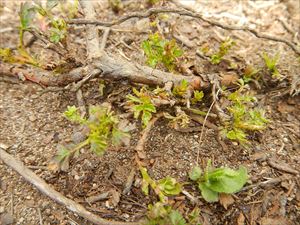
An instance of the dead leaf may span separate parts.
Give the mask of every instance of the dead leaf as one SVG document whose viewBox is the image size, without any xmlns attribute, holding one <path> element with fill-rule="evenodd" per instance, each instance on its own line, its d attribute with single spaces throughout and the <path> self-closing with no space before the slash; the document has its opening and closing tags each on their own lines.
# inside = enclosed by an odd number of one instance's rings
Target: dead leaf
<svg viewBox="0 0 300 225">
<path fill-rule="evenodd" d="M 221 79 L 221 84 L 225 86 L 228 86 L 234 84 L 239 78 L 237 74 L 235 73 L 229 72 L 225 74 L 221 74 L 222 78 Z"/>
<path fill-rule="evenodd" d="M 223 193 L 222 192 L 219 196 L 219 201 L 222 206 L 227 210 L 228 206 L 229 206 L 234 203 L 234 199 L 233 199 L 232 195 L 227 194 Z"/>
<path fill-rule="evenodd" d="M 281 113 L 290 113 L 296 110 L 296 107 L 294 106 L 292 106 L 284 102 L 280 102 L 277 107 L 278 111 Z"/>
<path fill-rule="evenodd" d="M 237 219 L 237 225 L 245 225 L 245 218 L 242 212 L 241 211 Z"/>
</svg>

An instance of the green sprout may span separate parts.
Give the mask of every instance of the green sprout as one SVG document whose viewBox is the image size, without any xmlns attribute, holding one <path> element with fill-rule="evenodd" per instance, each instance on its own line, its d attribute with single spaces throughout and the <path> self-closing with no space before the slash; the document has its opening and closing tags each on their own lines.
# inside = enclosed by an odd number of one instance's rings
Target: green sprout
<svg viewBox="0 0 300 225">
<path fill-rule="evenodd" d="M 130 95 L 132 94 L 127 95 L 128 102 L 131 107 L 131 109 L 134 113 L 134 118 L 139 118 L 140 114 L 142 120 L 143 126 L 147 126 L 147 125 L 152 117 L 152 113 L 156 113 L 156 109 L 155 105 L 151 102 L 151 97 L 148 93 L 145 88 L 143 88 L 139 91 L 134 88 L 133 87 L 133 91 L 136 96 Z"/>
<path fill-rule="evenodd" d="M 272 78 L 280 79 L 284 78 L 283 77 L 279 72 L 277 68 L 277 66 L 279 59 L 280 56 L 278 52 L 274 57 L 269 56 L 267 53 L 263 52 L 262 55 L 262 59 L 263 57 L 266 66 L 271 74 Z"/>
<path fill-rule="evenodd" d="M 90 106 L 89 111 L 89 118 L 84 118 L 79 115 L 78 109 L 74 106 L 68 106 L 68 109 L 64 113 L 64 115 L 69 121 L 77 123 L 86 127 L 88 131 L 87 138 L 86 136 L 85 140 L 76 145 L 71 145 L 67 147 L 63 146 L 58 146 L 58 151 L 51 163 L 50 162 L 49 168 L 52 170 L 58 170 L 63 168 L 69 161 L 72 156 L 79 154 L 79 150 L 84 147 L 89 145 L 92 152 L 99 156 L 103 155 L 109 144 L 118 145 L 122 143 L 126 143 L 130 137 L 130 136 L 126 131 L 121 129 L 118 127 L 119 121 L 117 117 L 112 112 L 109 107 L 103 106 Z"/>
<path fill-rule="evenodd" d="M 223 58 L 228 52 L 236 43 L 230 38 L 228 38 L 220 44 L 219 49 L 217 52 L 212 55 L 211 54 L 210 60 L 212 64 L 219 64 Z"/>
<path fill-rule="evenodd" d="M 150 35 L 149 36 L 148 40 L 146 40 L 142 42 L 141 47 L 147 57 L 147 64 L 152 67 L 155 68 L 158 64 L 162 64 L 170 71 L 174 71 L 176 64 L 175 64 L 177 59 L 183 54 L 183 52 L 177 45 L 175 40 L 166 40 L 157 33 Z"/>
<path fill-rule="evenodd" d="M 228 96 L 228 100 L 232 103 L 227 107 L 227 111 L 230 113 L 230 119 L 224 123 L 225 127 L 222 132 L 229 139 L 238 141 L 242 144 L 248 144 L 247 135 L 247 131 L 260 131 L 265 129 L 267 124 L 267 123 L 271 122 L 267 119 L 266 119 L 264 110 L 259 108 L 253 108 L 252 104 L 257 99 L 248 93 L 242 94 L 243 86 L 241 86 L 238 90 L 232 93 Z"/>
</svg>

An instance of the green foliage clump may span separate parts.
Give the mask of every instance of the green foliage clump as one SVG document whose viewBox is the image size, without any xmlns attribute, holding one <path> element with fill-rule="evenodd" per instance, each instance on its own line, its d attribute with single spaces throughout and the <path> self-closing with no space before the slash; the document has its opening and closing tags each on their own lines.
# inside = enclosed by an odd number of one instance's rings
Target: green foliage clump
<svg viewBox="0 0 300 225">
<path fill-rule="evenodd" d="M 243 80 L 244 84 L 246 84 L 254 80 L 258 80 L 259 78 L 257 74 L 259 73 L 260 69 L 256 69 L 255 67 L 249 65 L 245 68 L 244 73 L 242 80 Z"/>
<path fill-rule="evenodd" d="M 133 87 L 133 91 L 136 96 L 130 95 L 132 94 L 127 95 L 128 102 L 131 108 L 131 109 L 134 113 L 134 118 L 137 119 L 141 115 L 143 126 L 147 126 L 147 125 L 152 117 L 152 113 L 156 113 L 156 108 L 154 104 L 152 103 L 151 98 L 151 97 L 145 88 L 143 88 L 139 91 L 134 88 Z"/>
<path fill-rule="evenodd" d="M 87 139 L 83 142 L 84 146 L 89 144 L 91 150 L 98 155 L 103 155 L 110 141 L 115 145 L 122 144 L 122 138 L 128 138 L 129 134 L 122 130 L 118 128 L 119 120 L 110 109 L 109 107 L 99 106 L 90 106 L 89 111 L 89 118 L 82 118 L 79 113 L 77 108 L 74 106 L 69 106 L 66 112 L 65 110 L 64 116 L 69 120 L 80 124 L 86 126 L 89 130 Z M 80 149 L 83 147 L 81 143 Z"/>
<path fill-rule="evenodd" d="M 188 90 L 189 85 L 188 81 L 184 80 L 183 79 L 179 85 L 175 85 L 172 91 L 173 95 L 175 96 L 184 97 L 186 94 Z"/>
<path fill-rule="evenodd" d="M 162 203 L 166 203 L 167 196 L 170 196 L 177 195 L 181 192 L 182 188 L 182 185 L 176 181 L 176 179 L 171 177 L 167 177 L 158 181 L 159 182 L 154 181 L 149 175 L 146 168 L 142 167 L 140 167 L 140 171 L 142 176 L 142 190 L 145 195 L 149 195 L 149 185 L 157 195 Z"/>
<path fill-rule="evenodd" d="M 188 223 L 187 221 L 178 210 L 174 210 L 171 206 L 166 205 L 160 202 L 158 202 L 153 205 L 149 205 L 148 207 L 147 220 L 145 224 L 146 225 L 200 225 L 199 220 L 199 216 L 200 210 L 196 207 L 188 216 Z"/>
<path fill-rule="evenodd" d="M 278 53 L 273 57 L 269 56 L 267 53 L 263 52 L 262 55 L 262 59 L 263 57 L 266 66 L 271 74 L 272 78 L 280 79 L 284 78 L 283 77 L 280 73 L 277 68 L 277 66 L 279 59 L 279 53 Z"/>
<path fill-rule="evenodd" d="M 210 56 L 210 60 L 212 64 L 219 64 L 223 58 L 234 45 L 236 44 L 235 41 L 230 38 L 227 38 L 225 41 L 220 44 L 219 49 L 217 52 Z"/>
<path fill-rule="evenodd" d="M 231 103 L 227 108 L 227 109 L 230 114 L 230 120 L 225 122 L 225 127 L 222 132 L 229 139 L 238 141 L 242 144 L 248 143 L 247 136 L 247 131 L 260 131 L 266 128 L 266 126 L 269 120 L 265 118 L 265 113 L 263 109 L 253 107 L 252 104 L 257 99 L 248 93 L 243 94 L 243 85 L 238 90 L 230 94 L 228 97 Z"/>
<path fill-rule="evenodd" d="M 141 47 L 146 55 L 147 57 L 147 64 L 154 68 L 155 67 L 159 64 L 163 64 L 169 71 L 174 71 L 176 64 L 175 64 L 178 57 L 180 57 L 183 53 L 183 52 L 177 45 L 175 40 L 167 40 L 162 37 L 157 33 L 153 34 L 151 34 L 148 39 L 142 42 Z"/>
<path fill-rule="evenodd" d="M 211 168 L 211 162 L 209 161 L 205 170 L 202 174 L 201 168 L 197 166 L 193 168 L 189 174 L 190 179 L 197 182 L 199 190 L 200 190 L 203 197 L 207 202 L 214 202 L 218 201 L 219 197 L 219 193 L 225 193 L 230 194 L 238 192 L 244 186 L 246 182 L 248 177 L 246 168 L 240 166 L 239 170 L 233 170 L 227 167 L 221 168 Z"/>
</svg>

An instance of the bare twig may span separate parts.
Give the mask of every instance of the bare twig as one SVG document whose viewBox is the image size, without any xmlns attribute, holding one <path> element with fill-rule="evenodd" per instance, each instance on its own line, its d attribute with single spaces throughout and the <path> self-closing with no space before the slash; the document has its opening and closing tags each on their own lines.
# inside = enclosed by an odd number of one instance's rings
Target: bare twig
<svg viewBox="0 0 300 225">
<path fill-rule="evenodd" d="M 294 50 L 293 51 L 300 56 L 300 49 L 298 49 L 296 45 L 286 39 L 261 33 L 254 29 L 246 26 L 237 26 L 224 24 L 217 21 L 211 20 L 205 17 L 199 13 L 192 11 L 192 9 L 186 7 L 176 1 L 173 1 L 176 5 L 181 7 L 184 9 L 161 8 L 152 8 L 144 12 L 134 12 L 130 14 L 124 16 L 116 20 L 110 22 L 106 22 L 94 20 L 86 19 L 74 19 L 67 22 L 70 24 L 82 24 L 97 25 L 109 27 L 120 24 L 130 19 L 135 18 L 146 18 L 152 15 L 162 13 L 172 13 L 177 14 L 182 16 L 186 16 L 199 19 L 208 23 L 211 25 L 219 27 L 223 29 L 230 30 L 235 30 L 246 31 L 251 33 L 257 37 L 273 41 L 278 42 L 284 43 Z"/>
<path fill-rule="evenodd" d="M 267 161 L 269 165 L 270 166 L 278 170 L 293 174 L 297 175 L 298 173 L 299 175 L 299 171 L 295 169 L 294 169 L 287 164 L 282 162 L 280 163 L 277 161 L 273 159 L 270 159 Z"/>
<path fill-rule="evenodd" d="M 210 112 L 212 109 L 216 101 L 216 99 L 214 99 L 210 106 L 206 115 L 202 124 L 202 128 L 201 130 L 199 142 L 200 146 L 202 145 L 202 141 L 204 132 L 204 128 L 208 117 Z M 200 150 L 201 149 L 198 149 L 196 162 L 197 166 L 199 162 Z M 220 90 L 220 88 L 217 93 L 217 96 L 218 94 Z"/>
<path fill-rule="evenodd" d="M 137 169 L 133 167 L 130 172 L 127 178 L 127 180 L 125 184 L 125 186 L 122 193 L 123 195 L 127 195 L 130 191 L 134 180 L 136 170 Z"/>
<path fill-rule="evenodd" d="M 86 113 L 87 113 L 85 103 L 81 89 L 78 89 L 76 92 L 76 96 L 80 112 L 81 116 L 81 117 L 85 117 Z"/>
<path fill-rule="evenodd" d="M 146 142 L 152 127 L 153 127 L 155 123 L 159 118 L 163 117 L 163 113 L 158 113 L 150 120 L 146 127 L 143 131 L 142 135 L 137 144 L 135 148 L 135 149 L 138 153 L 142 153 L 143 155 L 145 144 Z"/>
<path fill-rule="evenodd" d="M 108 36 L 110 32 L 110 28 L 105 28 L 103 32 L 103 34 L 100 47 L 100 51 L 101 53 L 104 52 L 104 51 L 108 37 Z"/>
<path fill-rule="evenodd" d="M 82 217 L 95 224 L 100 225 L 137 225 L 141 222 L 124 222 L 110 221 L 102 218 L 86 210 L 83 206 L 64 196 L 60 193 L 53 189 L 43 180 L 19 161 L 9 154 L 4 150 L 0 147 L 0 159 L 8 166 L 17 172 L 26 180 L 33 185 L 40 191 L 58 203 L 64 205 L 68 209 Z"/>
<path fill-rule="evenodd" d="M 87 58 L 90 60 L 100 57 L 101 53 L 99 44 L 99 40 L 98 29 L 91 25 L 87 24 L 86 31 L 86 40 Z M 94 1 L 80 0 L 80 3 L 84 12 L 86 20 L 94 20 L 96 17 L 96 13 L 93 5 Z"/>
</svg>

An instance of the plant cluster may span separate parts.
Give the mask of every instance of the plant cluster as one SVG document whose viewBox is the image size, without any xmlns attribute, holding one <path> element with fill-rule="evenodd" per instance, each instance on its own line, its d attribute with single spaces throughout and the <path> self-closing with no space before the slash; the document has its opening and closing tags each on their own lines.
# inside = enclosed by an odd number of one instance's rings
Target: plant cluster
<svg viewBox="0 0 300 225">
<path fill-rule="evenodd" d="M 151 34 L 148 39 L 142 42 L 141 47 L 147 57 L 147 64 L 152 67 L 154 68 L 155 67 L 159 64 L 163 64 L 169 71 L 174 71 L 176 66 L 177 59 L 183 54 L 183 52 L 177 45 L 176 41 L 174 40 L 167 40 L 157 33 L 153 34 Z"/>
<path fill-rule="evenodd" d="M 279 73 L 277 66 L 279 59 L 279 53 L 278 53 L 273 57 L 269 56 L 267 53 L 263 52 L 262 54 L 262 58 L 264 59 L 265 64 L 267 68 L 271 74 L 272 78 L 275 78 L 280 80 L 284 77 Z"/>
<path fill-rule="evenodd" d="M 65 2 L 54 0 L 47 0 L 45 7 L 40 0 L 35 0 L 34 3 L 26 2 L 21 4 L 19 14 L 20 21 L 19 32 L 19 37 L 18 54 L 14 54 L 10 49 L 1 49 L 0 56 L 3 60 L 10 63 L 14 63 L 29 64 L 36 66 L 40 66 L 40 63 L 36 57 L 31 55 L 26 49 L 24 45 L 24 36 L 25 32 L 29 32 L 34 31 L 45 37 L 51 42 L 55 44 L 59 43 L 65 44 L 67 33 L 67 24 L 63 16 L 58 16 L 54 15 L 53 10 L 56 6 L 60 5 L 61 11 L 66 14 L 68 18 L 72 18 L 76 14 L 78 10 L 78 0 L 75 0 L 72 5 L 69 1 Z"/>
<path fill-rule="evenodd" d="M 245 89 L 243 84 L 238 90 L 228 95 L 228 99 L 232 103 L 226 108 L 230 115 L 230 119 L 225 122 L 223 132 L 228 139 L 238 141 L 242 144 L 248 143 L 247 136 L 247 131 L 260 131 L 265 129 L 267 124 L 270 120 L 266 119 L 264 110 L 257 107 L 253 107 L 253 104 L 257 99 L 248 92 L 243 93 Z"/>
<path fill-rule="evenodd" d="M 228 38 L 220 44 L 218 51 L 210 56 L 210 60 L 212 64 L 218 64 L 222 61 L 223 57 L 227 54 L 230 49 L 236 44 L 235 41 L 230 38 Z"/>
<path fill-rule="evenodd" d="M 177 210 L 174 210 L 168 203 L 168 196 L 172 196 L 179 195 L 182 190 L 183 184 L 178 183 L 174 178 L 167 177 L 158 181 L 153 180 L 149 175 L 146 168 L 140 167 L 140 171 L 142 176 L 142 190 L 145 195 L 149 195 L 149 186 L 158 197 L 159 201 L 154 204 L 150 204 L 148 207 L 147 220 L 146 224 L 149 225 L 196 225 L 200 224 L 199 218 L 200 210 L 196 207 L 192 212 L 188 214 L 186 218 Z M 226 167 L 222 168 L 213 168 L 209 160 L 207 166 L 203 173 L 199 166 L 193 167 L 189 174 L 190 179 L 196 183 L 200 191 L 203 198 L 208 202 L 216 202 L 219 198 L 219 193 L 224 193 L 231 194 L 240 191 L 247 181 L 248 177 L 246 168 L 240 166 L 239 170 L 234 170 Z"/>
<path fill-rule="evenodd" d="M 76 145 L 70 145 L 69 147 L 61 146 L 58 147 L 58 151 L 54 159 L 55 164 L 54 167 L 63 167 L 65 163 L 68 163 L 69 159 L 74 155 L 78 155 L 81 148 L 89 145 L 92 152 L 99 156 L 103 155 L 106 149 L 110 143 L 114 145 L 119 145 L 123 143 L 127 143 L 130 136 L 125 129 L 119 128 L 119 122 L 118 118 L 114 114 L 108 106 L 103 105 L 101 106 L 89 106 L 89 118 L 84 118 L 80 116 L 80 114 L 75 106 L 68 106 L 68 109 L 64 113 L 64 115 L 69 121 L 77 123 L 85 127 L 87 131 L 87 136 L 85 140 Z"/>
<path fill-rule="evenodd" d="M 156 108 L 154 104 L 152 103 L 151 99 L 151 95 L 147 90 L 146 88 L 143 88 L 139 91 L 134 88 L 133 87 L 133 91 L 136 96 L 130 94 L 126 96 L 128 100 L 127 102 L 131 108 L 134 114 L 134 118 L 137 119 L 141 114 L 141 117 L 142 123 L 144 127 L 148 124 L 151 118 L 153 113 L 156 113 Z"/>
</svg>

